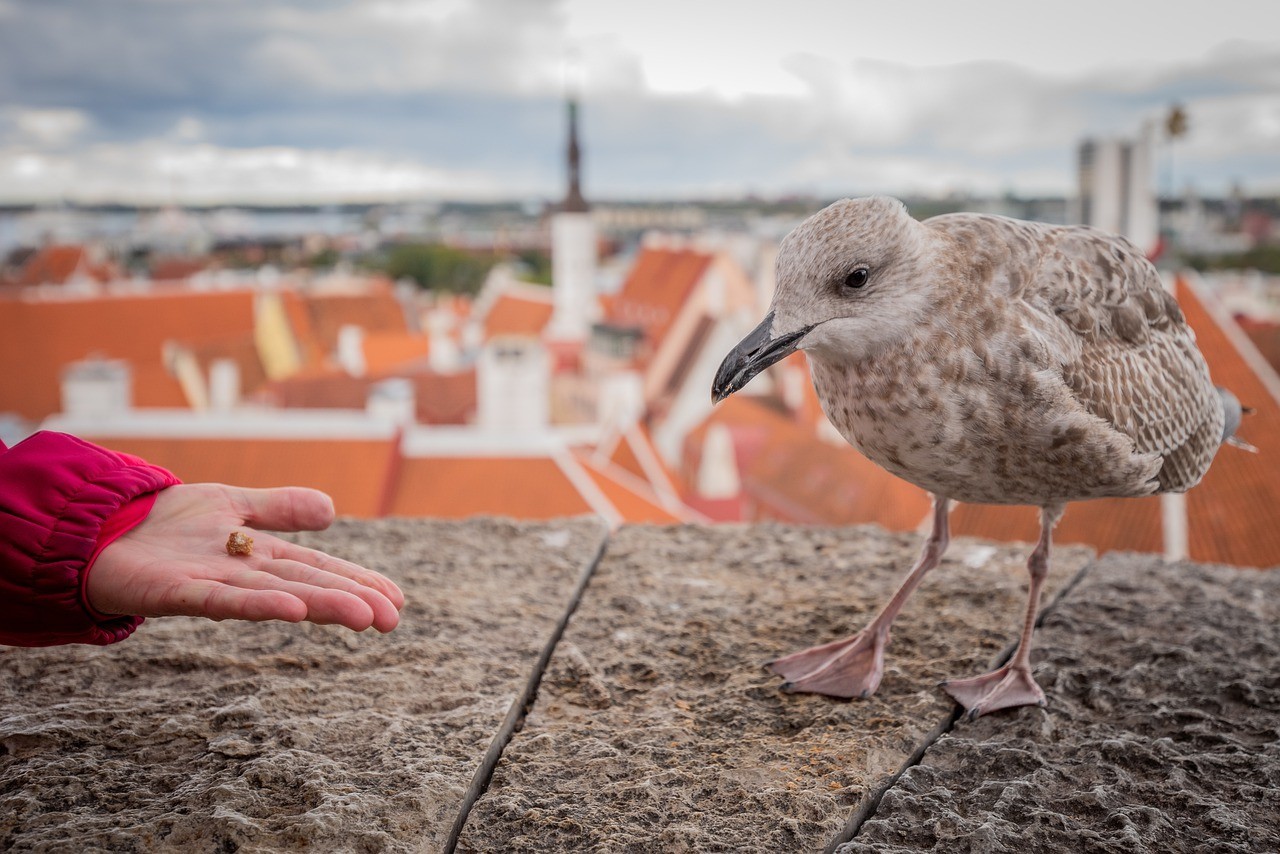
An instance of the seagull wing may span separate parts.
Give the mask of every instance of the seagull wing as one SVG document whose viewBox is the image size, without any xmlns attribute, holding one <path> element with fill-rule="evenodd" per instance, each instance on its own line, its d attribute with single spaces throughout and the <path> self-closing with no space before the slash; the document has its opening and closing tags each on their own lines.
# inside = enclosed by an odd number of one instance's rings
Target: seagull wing
<svg viewBox="0 0 1280 854">
<path fill-rule="evenodd" d="M 1029 275 L 1021 296 L 1043 319 L 1038 330 L 1050 340 L 1065 384 L 1081 406 L 1132 440 L 1138 453 L 1160 455 L 1164 460 L 1158 476 L 1160 491 L 1183 491 L 1196 483 L 1207 468 L 1222 436 L 1222 406 L 1205 362 L 1174 298 L 1164 289 L 1157 272 L 1136 247 L 1126 239 L 1086 227 L 1054 229 L 1055 245 L 1041 256 L 1039 267 Z"/>
</svg>

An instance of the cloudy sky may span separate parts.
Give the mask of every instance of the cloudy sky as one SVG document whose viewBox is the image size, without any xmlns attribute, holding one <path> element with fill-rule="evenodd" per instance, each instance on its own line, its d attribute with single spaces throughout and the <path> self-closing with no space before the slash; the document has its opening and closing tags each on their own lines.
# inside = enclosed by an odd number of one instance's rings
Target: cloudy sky
<svg viewBox="0 0 1280 854">
<path fill-rule="evenodd" d="M 423 198 L 535 199 L 555 196 L 562 185 L 563 96 L 567 84 L 582 90 L 586 192 L 595 199 L 886 192 L 1070 193 L 1074 183 L 1074 149 L 1081 136 L 1134 135 L 1178 101 L 1186 105 L 1191 127 L 1170 156 L 1161 141 L 1159 179 L 1219 193 L 1237 180 L 1254 192 L 1280 192 L 1280 3 L 1251 0 L 1038 3 L 1019 0 L 944 2 L 833 0 L 240 0 L 0 0 L 0 201 L 74 200 L 291 202 Z"/>
</svg>

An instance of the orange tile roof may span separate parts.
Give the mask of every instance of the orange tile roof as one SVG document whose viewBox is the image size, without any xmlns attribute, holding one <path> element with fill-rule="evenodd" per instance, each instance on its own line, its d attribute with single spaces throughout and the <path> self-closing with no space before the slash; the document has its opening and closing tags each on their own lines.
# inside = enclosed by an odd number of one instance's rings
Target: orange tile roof
<svg viewBox="0 0 1280 854">
<path fill-rule="evenodd" d="M 151 259 L 147 269 L 151 279 L 155 281 L 179 281 L 188 279 L 194 275 L 207 269 L 212 265 L 213 259 L 205 257 L 199 258 L 180 256 L 159 256 Z"/>
<path fill-rule="evenodd" d="M 647 247 L 642 250 L 618 293 L 607 303 L 605 318 L 610 325 L 641 328 L 649 347 L 656 347 L 664 338 L 672 322 L 713 260 L 712 255 L 694 250 Z"/>
<path fill-rule="evenodd" d="M 485 339 L 500 335 L 520 335 L 541 336 L 554 311 L 550 288 L 547 293 L 546 300 L 521 293 L 504 292 L 496 299 L 486 314 L 484 320 Z"/>
<path fill-rule="evenodd" d="M 892 530 L 914 530 L 928 512 L 930 504 L 926 492 L 890 474 L 851 449 L 827 444 L 787 417 L 749 396 L 738 395 L 720 403 L 708 418 L 685 439 L 685 472 L 696 473 L 707 428 L 716 423 L 725 424 L 733 435 L 740 476 L 752 518 L 764 518 L 803 523 L 830 524 L 875 523 Z"/>
<path fill-rule="evenodd" d="M 340 328 L 346 325 L 359 326 L 367 332 L 392 332 L 407 333 L 409 329 L 401 306 L 389 284 L 375 280 L 369 284 L 366 291 L 359 293 L 305 293 L 301 294 L 317 341 L 326 353 L 335 352 Z"/>
<path fill-rule="evenodd" d="M 597 462 L 590 453 L 580 452 L 575 457 L 624 522 L 667 524 L 692 521 L 692 513 L 683 507 L 683 516 L 663 506 L 661 499 L 645 480 L 606 462 Z"/>
<path fill-rule="evenodd" d="M 296 439 L 252 438 L 238 439 L 113 437 L 109 435 L 84 435 L 93 442 L 128 453 L 132 453 L 168 469 L 187 482 L 219 482 L 248 487 L 305 486 L 323 490 L 333 498 L 338 514 L 367 518 L 378 517 L 397 448 L 395 439 Z"/>
<path fill-rule="evenodd" d="M 363 340 L 363 353 L 367 372 L 371 374 L 381 374 L 386 373 L 408 363 L 427 358 L 429 348 L 429 341 L 427 337 L 418 333 L 394 331 L 372 331 L 365 334 Z"/>
<path fill-rule="evenodd" d="M 371 384 L 394 376 L 408 378 L 414 385 L 417 423 L 429 425 L 464 425 L 474 421 L 477 404 L 476 372 L 473 368 L 448 374 L 429 371 L 395 372 L 354 378 L 341 370 L 314 371 L 267 384 L 261 390 L 258 399 L 270 405 L 288 408 L 318 408 L 363 409 L 366 404 Z"/>
<path fill-rule="evenodd" d="M 1248 336 L 1253 344 L 1275 370 L 1280 371 L 1280 324 L 1269 321 L 1257 320 L 1244 316 L 1238 316 L 1236 320 Z"/>
<path fill-rule="evenodd" d="M 659 495 L 678 496 L 677 479 L 655 448 L 645 428 L 640 424 L 635 424 L 615 436 L 611 449 L 606 445 L 600 449 L 606 451 L 609 463 L 644 481 Z"/>
<path fill-rule="evenodd" d="M 491 515 L 522 519 L 547 519 L 593 513 L 593 509 L 551 457 L 481 457 L 439 456 L 420 458 L 403 458 L 388 510 L 388 515 L 447 518 L 462 518 L 477 515 Z"/>
<path fill-rule="evenodd" d="M 636 451 L 624 434 L 619 435 L 612 451 L 607 458 L 610 463 L 628 472 L 637 477 L 647 481 L 648 477 L 637 456 Z"/>
<path fill-rule="evenodd" d="M 0 386 L 0 412 L 10 411 L 36 421 L 60 410 L 60 376 L 64 366 L 94 354 L 130 362 L 134 370 L 134 398 L 139 406 L 178 405 L 177 385 L 163 368 L 163 348 L 166 341 L 197 343 L 250 335 L 254 327 L 254 293 L 247 291 L 211 292 L 168 291 L 160 293 L 98 297 L 91 299 L 27 299 L 0 296 L 0 374 L 6 378 Z"/>
<path fill-rule="evenodd" d="M 252 395 L 266 383 L 267 377 L 256 343 L 252 334 L 192 343 L 183 345 L 192 353 L 207 377 L 213 363 L 217 360 L 227 359 L 235 363 L 239 371 L 241 396 L 246 398 Z M 138 401 L 139 406 L 146 406 Z"/>
<path fill-rule="evenodd" d="M 1260 358 L 1254 366 L 1241 354 L 1243 335 L 1208 294 L 1202 294 L 1180 277 L 1175 295 L 1206 359 L 1215 382 L 1232 390 L 1255 414 L 1246 416 L 1239 434 L 1260 449 L 1257 456 L 1228 446 L 1221 449 L 1202 482 L 1186 494 L 1190 556 L 1193 560 L 1262 567 L 1280 566 L 1280 464 L 1280 403 L 1258 372 L 1267 368 Z M 1071 504 L 1055 533 L 1055 542 L 1090 544 L 1101 551 L 1131 550 L 1161 553 L 1164 549 L 1160 500 L 1154 497 L 1141 499 L 1107 499 Z M 1000 540 L 1034 541 L 1038 533 L 1036 509 L 962 505 L 952 514 L 952 532 Z"/>
<path fill-rule="evenodd" d="M 18 274 L 19 285 L 64 284 L 74 275 L 78 273 L 100 282 L 107 282 L 118 275 L 118 269 L 113 265 L 106 263 L 91 263 L 86 248 L 80 245 L 49 245 L 38 250 L 25 261 Z"/>
<path fill-rule="evenodd" d="M 326 353 L 312 324 L 311 313 L 305 300 L 299 293 L 293 290 L 286 290 L 281 293 L 284 310 L 299 350 L 299 355 L 305 370 L 313 369 L 323 363 Z"/>
<path fill-rule="evenodd" d="M 1214 382 L 1231 390 L 1255 414 L 1246 416 L 1238 434 L 1260 450 L 1256 455 L 1231 447 L 1222 448 L 1201 484 L 1187 494 L 1190 552 L 1193 560 L 1261 567 L 1280 567 L 1280 402 L 1274 392 L 1280 385 L 1273 370 L 1253 351 L 1258 364 L 1250 365 L 1238 345 L 1251 346 L 1218 304 L 1209 304 L 1213 297 L 1180 280 L 1176 295 L 1209 365 Z M 1262 380 L 1262 374 L 1269 374 L 1270 386 Z"/>
<path fill-rule="evenodd" d="M 1135 551 L 1163 553 L 1163 547 L 1160 499 L 1156 497 L 1134 499 L 1101 499 L 1070 504 L 1054 533 L 1054 543 L 1088 545 L 1103 553 L 1111 551 Z M 1010 506 L 957 504 L 951 516 L 951 534 L 1005 541 L 1035 542 L 1039 535 L 1039 509 L 1028 506 Z"/>
<path fill-rule="evenodd" d="M 463 425 L 473 423 L 476 417 L 478 388 L 475 368 L 452 373 L 423 372 L 412 376 L 414 381 L 418 422 L 425 424 L 446 425 Z"/>
</svg>

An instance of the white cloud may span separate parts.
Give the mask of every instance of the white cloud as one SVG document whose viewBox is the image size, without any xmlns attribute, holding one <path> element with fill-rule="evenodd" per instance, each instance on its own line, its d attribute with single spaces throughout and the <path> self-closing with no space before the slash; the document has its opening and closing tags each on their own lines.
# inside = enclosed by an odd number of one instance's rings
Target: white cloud
<svg viewBox="0 0 1280 854">
<path fill-rule="evenodd" d="M 90 125 L 90 119 L 87 113 L 77 109 L 55 108 L 33 108 L 13 107 L 0 112 L 0 121 L 5 121 L 12 127 L 18 141 L 49 147 L 61 147 L 70 143 Z"/>
<path fill-rule="evenodd" d="M 228 149 L 206 144 L 182 144 L 153 139 L 142 143 L 97 145 L 75 155 L 38 153 L 0 148 L 0 179 L 10 200 L 64 198 L 87 202 L 110 201 L 143 204 L 167 203 L 177 200 L 201 204 L 232 202 L 278 204 L 458 197 L 506 197 L 508 188 L 498 185 L 491 177 L 460 170 L 433 169 L 414 162 L 347 150 L 305 150 L 288 147 L 272 147 Z"/>
</svg>

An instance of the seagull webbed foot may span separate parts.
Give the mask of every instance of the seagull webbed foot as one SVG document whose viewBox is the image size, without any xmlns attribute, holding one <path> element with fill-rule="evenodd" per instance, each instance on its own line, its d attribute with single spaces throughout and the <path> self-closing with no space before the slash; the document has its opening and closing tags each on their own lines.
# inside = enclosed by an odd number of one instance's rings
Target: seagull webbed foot
<svg viewBox="0 0 1280 854">
<path fill-rule="evenodd" d="M 883 659 L 888 633 L 868 628 L 854 636 L 797 652 L 770 662 L 764 666 L 787 680 L 781 687 L 789 693 L 816 693 L 839 698 L 867 698 L 876 691 L 883 674 Z"/>
<path fill-rule="evenodd" d="M 942 683 L 940 687 L 964 707 L 968 719 L 972 720 L 984 714 L 1002 709 L 1028 705 L 1046 706 L 1045 695 L 1034 679 L 1029 668 L 1011 663 L 988 674 L 968 679 L 950 680 Z"/>
</svg>

